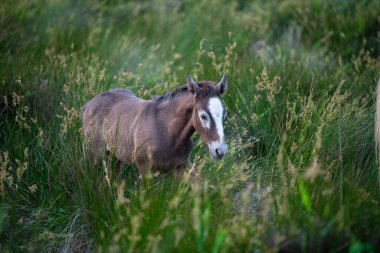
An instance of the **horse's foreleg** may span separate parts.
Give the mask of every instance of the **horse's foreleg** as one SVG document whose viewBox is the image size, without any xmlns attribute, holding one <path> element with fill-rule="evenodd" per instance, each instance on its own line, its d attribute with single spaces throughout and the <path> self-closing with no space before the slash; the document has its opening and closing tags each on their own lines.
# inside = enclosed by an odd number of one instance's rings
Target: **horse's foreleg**
<svg viewBox="0 0 380 253">
<path fill-rule="evenodd" d="M 121 161 L 119 160 L 117 160 L 116 165 L 116 175 L 119 177 L 121 174 L 123 168 L 125 164 Z"/>
<path fill-rule="evenodd" d="M 174 178 L 177 182 L 178 181 L 182 180 L 183 176 L 184 176 L 185 168 L 184 166 L 177 166 L 174 171 Z"/>
<path fill-rule="evenodd" d="M 136 163 L 138 170 L 140 178 L 141 178 L 145 175 L 147 174 L 150 169 L 149 163 L 147 163 L 145 159 L 138 159 L 137 158 Z"/>
<path fill-rule="evenodd" d="M 185 176 L 193 183 L 200 182 L 201 177 L 195 166 L 189 161 L 187 161 L 187 163 L 177 167 L 174 172 L 174 177 L 176 180 L 180 180 Z"/>
</svg>

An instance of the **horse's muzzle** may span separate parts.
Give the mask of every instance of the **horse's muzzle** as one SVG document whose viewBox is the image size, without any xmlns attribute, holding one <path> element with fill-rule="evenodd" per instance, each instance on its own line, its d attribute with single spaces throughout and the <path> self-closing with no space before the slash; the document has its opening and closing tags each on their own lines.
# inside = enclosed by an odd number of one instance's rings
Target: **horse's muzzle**
<svg viewBox="0 0 380 253">
<path fill-rule="evenodd" d="M 228 149 L 228 148 L 227 144 L 223 143 L 216 142 L 212 142 L 208 145 L 209 147 L 209 151 L 212 158 L 215 159 L 219 160 L 223 158 Z"/>
</svg>

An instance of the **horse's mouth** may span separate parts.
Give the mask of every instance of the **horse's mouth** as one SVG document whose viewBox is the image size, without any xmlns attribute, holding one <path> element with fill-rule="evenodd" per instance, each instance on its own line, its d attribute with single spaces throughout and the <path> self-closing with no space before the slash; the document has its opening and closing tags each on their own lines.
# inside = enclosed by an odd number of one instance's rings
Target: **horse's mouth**
<svg viewBox="0 0 380 253">
<path fill-rule="evenodd" d="M 227 144 L 218 142 L 211 142 L 208 144 L 209 148 L 209 152 L 212 159 L 217 160 L 221 160 L 227 152 L 228 148 Z"/>
</svg>

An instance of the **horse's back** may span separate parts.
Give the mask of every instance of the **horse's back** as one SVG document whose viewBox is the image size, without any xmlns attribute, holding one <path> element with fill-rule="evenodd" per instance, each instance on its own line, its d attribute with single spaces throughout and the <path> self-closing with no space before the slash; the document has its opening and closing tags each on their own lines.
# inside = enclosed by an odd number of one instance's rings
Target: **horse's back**
<svg viewBox="0 0 380 253">
<path fill-rule="evenodd" d="M 128 108 L 128 111 L 136 110 L 144 100 L 137 97 L 131 92 L 129 90 L 115 89 L 104 92 L 98 94 L 92 99 L 86 103 L 83 110 L 82 119 L 84 125 L 88 123 L 85 120 L 98 117 L 100 121 L 111 114 L 116 113 L 116 111 Z"/>
<path fill-rule="evenodd" d="M 101 151 L 105 148 L 122 156 L 121 160 L 128 160 L 130 157 L 130 150 L 120 150 L 122 145 L 123 147 L 131 138 L 125 135 L 131 132 L 130 127 L 137 116 L 140 110 L 144 107 L 145 101 L 137 97 L 131 92 L 128 90 L 116 89 L 100 93 L 85 104 L 82 115 L 82 123 L 84 136 L 95 157 L 95 161 L 99 160 Z M 120 142 L 122 138 L 123 143 Z"/>
<path fill-rule="evenodd" d="M 135 102 L 139 102 L 143 101 L 143 100 L 137 97 L 130 91 L 126 89 L 111 89 L 111 90 L 104 92 L 100 93 L 93 98 L 92 100 L 94 101 L 103 103 L 107 106 L 113 106 L 117 104 L 118 103 L 125 103 L 131 101 L 135 103 Z"/>
</svg>

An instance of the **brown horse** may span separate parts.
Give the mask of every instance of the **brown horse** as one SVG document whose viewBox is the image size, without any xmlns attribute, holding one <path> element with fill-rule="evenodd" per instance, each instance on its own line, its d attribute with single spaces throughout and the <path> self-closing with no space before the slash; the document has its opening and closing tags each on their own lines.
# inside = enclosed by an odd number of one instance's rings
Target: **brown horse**
<svg viewBox="0 0 380 253">
<path fill-rule="evenodd" d="M 225 154 L 228 148 L 225 141 L 223 127 L 223 122 L 226 116 L 226 110 L 221 100 L 221 96 L 225 94 L 227 87 L 227 76 L 223 75 L 222 80 L 217 84 L 210 81 L 201 81 L 197 83 L 189 76 L 187 80 L 187 84 L 179 88 L 174 92 L 163 95 L 150 100 L 144 100 L 137 97 L 131 92 L 127 90 L 112 90 L 98 94 L 83 107 L 82 121 L 84 136 L 88 147 L 96 163 L 102 158 L 102 155 L 106 149 L 116 156 L 121 166 L 126 163 L 134 163 L 138 168 L 141 175 L 149 169 L 164 171 L 174 170 L 180 173 L 188 164 L 188 158 L 193 147 L 193 143 L 191 138 L 195 131 L 199 133 L 204 143 L 208 145 L 210 155 L 214 159 L 221 159 Z"/>
</svg>

